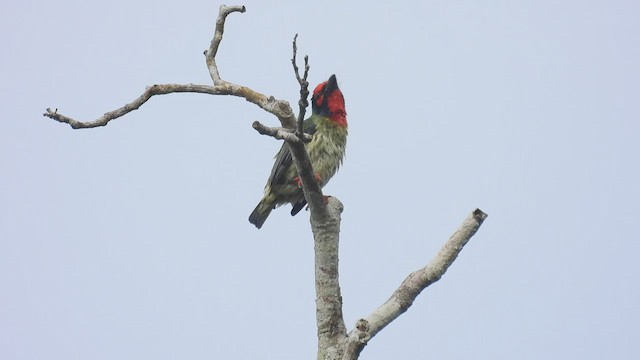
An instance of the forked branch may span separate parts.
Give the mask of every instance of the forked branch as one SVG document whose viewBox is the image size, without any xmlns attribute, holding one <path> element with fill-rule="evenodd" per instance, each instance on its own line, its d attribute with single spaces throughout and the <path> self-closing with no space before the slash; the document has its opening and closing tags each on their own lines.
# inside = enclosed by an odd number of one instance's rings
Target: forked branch
<svg viewBox="0 0 640 360">
<path fill-rule="evenodd" d="M 207 66 L 215 86 L 187 84 L 169 84 L 149 86 L 137 99 L 115 110 L 106 113 L 97 119 L 92 121 L 83 122 L 62 114 L 55 110 L 47 109 L 43 115 L 60 122 L 69 124 L 74 129 L 99 127 L 107 125 L 110 121 L 123 116 L 130 112 L 139 108 L 153 96 L 158 95 L 189 92 L 216 95 L 229 95 L 241 97 L 254 104 L 277 117 L 284 127 L 295 128 L 296 118 L 289 104 L 285 101 L 277 100 L 273 97 L 268 97 L 250 88 L 232 83 L 221 79 L 215 62 L 215 58 L 223 35 L 226 17 L 233 12 L 246 12 L 245 6 L 228 6 L 222 5 L 217 19 L 214 36 L 209 47 L 205 52 Z"/>
</svg>

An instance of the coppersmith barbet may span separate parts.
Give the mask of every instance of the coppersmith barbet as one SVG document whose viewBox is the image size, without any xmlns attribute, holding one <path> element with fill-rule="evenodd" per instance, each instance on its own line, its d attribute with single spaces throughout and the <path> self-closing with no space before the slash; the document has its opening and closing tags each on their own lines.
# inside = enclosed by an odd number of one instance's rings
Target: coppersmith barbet
<svg viewBox="0 0 640 360">
<path fill-rule="evenodd" d="M 312 115 L 303 122 L 303 131 L 314 136 L 306 146 L 315 176 L 322 188 L 337 171 L 341 164 L 345 153 L 347 134 L 347 123 L 345 106 L 343 94 L 338 87 L 336 78 L 333 74 L 327 81 L 321 83 L 314 89 L 311 101 L 312 105 Z M 288 145 L 285 142 L 275 157 L 275 162 L 264 190 L 264 196 L 249 217 L 249 221 L 260 229 L 270 213 L 274 208 L 288 203 L 292 204 L 291 216 L 296 215 L 306 204 L 297 170 L 294 165 Z"/>
</svg>

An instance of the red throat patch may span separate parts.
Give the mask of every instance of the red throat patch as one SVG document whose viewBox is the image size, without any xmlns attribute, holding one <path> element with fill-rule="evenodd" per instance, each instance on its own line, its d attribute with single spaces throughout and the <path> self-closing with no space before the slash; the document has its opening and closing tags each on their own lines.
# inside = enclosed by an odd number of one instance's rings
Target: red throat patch
<svg viewBox="0 0 640 360">
<path fill-rule="evenodd" d="M 346 112 L 344 98 L 342 92 L 338 89 L 330 94 L 327 100 L 327 106 L 331 114 L 330 118 L 339 125 L 345 127 L 347 126 Z"/>
</svg>

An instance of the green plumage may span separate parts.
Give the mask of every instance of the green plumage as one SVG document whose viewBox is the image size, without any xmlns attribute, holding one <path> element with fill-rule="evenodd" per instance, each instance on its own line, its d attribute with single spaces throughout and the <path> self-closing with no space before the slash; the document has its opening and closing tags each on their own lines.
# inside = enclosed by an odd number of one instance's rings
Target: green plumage
<svg viewBox="0 0 640 360">
<path fill-rule="evenodd" d="M 284 143 L 275 158 L 275 163 L 264 191 L 265 195 L 250 216 L 249 221 L 260 228 L 274 208 L 289 203 L 293 203 L 292 216 L 300 211 L 306 204 L 303 193 L 296 180 L 298 174 L 292 159 L 288 144 Z M 347 128 L 333 124 L 329 118 L 318 115 L 313 115 L 304 121 L 304 131 L 313 135 L 313 140 L 306 145 L 314 172 L 321 179 L 320 185 L 322 188 L 336 172 L 341 164 L 345 153 L 347 133 Z"/>
</svg>

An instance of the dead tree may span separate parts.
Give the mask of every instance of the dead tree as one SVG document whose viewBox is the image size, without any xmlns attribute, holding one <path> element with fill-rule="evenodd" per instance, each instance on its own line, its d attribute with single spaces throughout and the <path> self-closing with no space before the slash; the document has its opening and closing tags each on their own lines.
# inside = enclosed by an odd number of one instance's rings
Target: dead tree
<svg viewBox="0 0 640 360">
<path fill-rule="evenodd" d="M 78 121 L 48 108 L 43 115 L 77 129 L 100 127 L 137 109 L 154 96 L 175 93 L 201 93 L 213 95 L 231 95 L 243 98 L 278 118 L 281 127 L 268 127 L 256 121 L 252 125 L 259 133 L 286 141 L 291 150 L 293 160 L 302 181 L 304 195 L 309 205 L 311 229 L 314 237 L 315 259 L 316 311 L 318 344 L 317 359 L 357 359 L 365 346 L 376 334 L 409 308 L 422 290 L 440 279 L 487 217 L 485 213 L 478 209 L 474 210 L 446 242 L 438 254 L 424 267 L 409 274 L 387 301 L 367 316 L 359 319 L 351 330 L 347 332 L 342 313 L 342 300 L 339 283 L 338 256 L 340 224 L 343 204 L 336 197 L 325 197 L 313 174 L 313 170 L 305 146 L 312 136 L 302 132 L 301 124 L 307 107 L 308 87 L 307 77 L 309 69 L 308 60 L 306 56 L 304 71 L 301 77 L 296 60 L 296 37 L 294 37 L 292 62 L 295 74 L 300 86 L 299 112 L 297 118 L 288 102 L 267 96 L 245 86 L 234 84 L 221 78 L 216 63 L 216 55 L 223 37 L 225 22 L 228 15 L 235 12 L 245 13 L 245 6 L 222 6 L 220 8 L 216 22 L 214 35 L 209 47 L 204 54 L 213 85 L 175 84 L 158 84 L 150 86 L 135 100 L 92 121 Z"/>
</svg>

